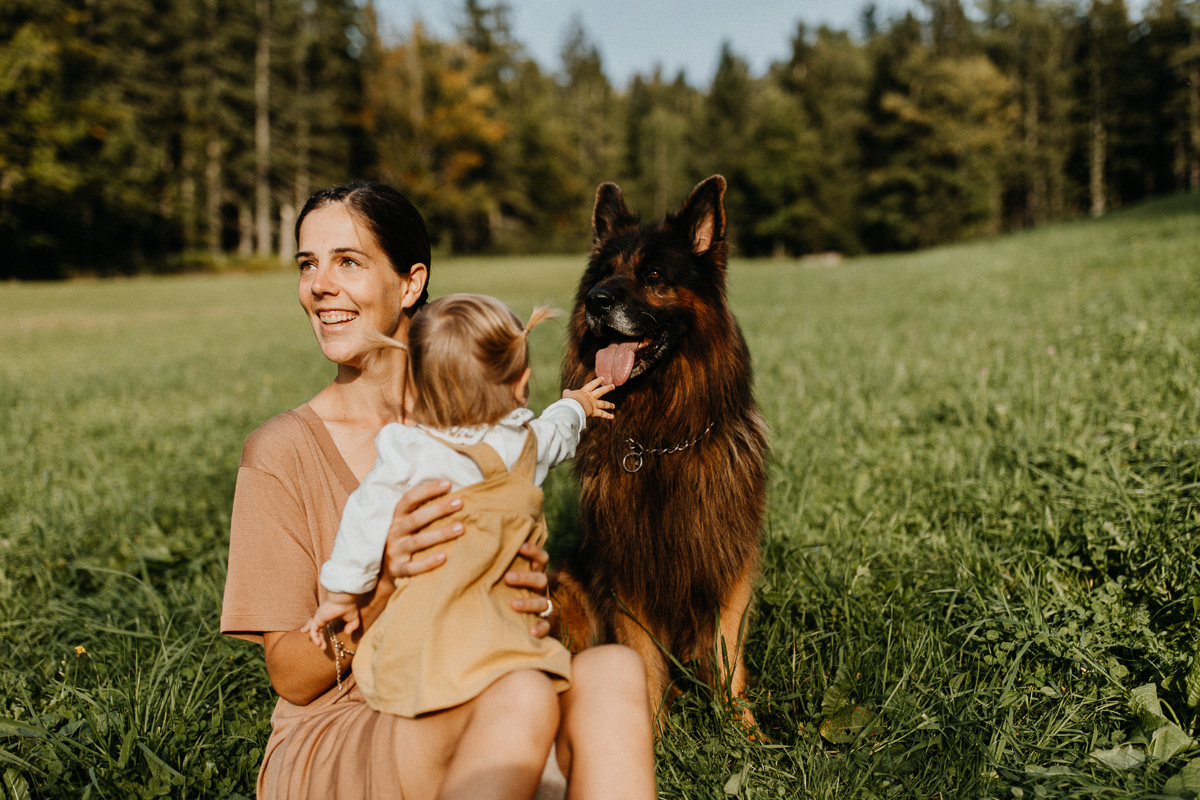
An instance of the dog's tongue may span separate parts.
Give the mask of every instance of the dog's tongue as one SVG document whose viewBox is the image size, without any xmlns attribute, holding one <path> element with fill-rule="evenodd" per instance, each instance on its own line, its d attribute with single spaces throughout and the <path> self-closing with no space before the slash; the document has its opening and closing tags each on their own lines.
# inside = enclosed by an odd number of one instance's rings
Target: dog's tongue
<svg viewBox="0 0 1200 800">
<path fill-rule="evenodd" d="M 597 376 L 601 378 L 606 385 L 620 386 L 628 380 L 634 364 L 635 353 L 639 342 L 629 341 L 612 344 L 602 349 L 597 353 L 595 365 Z"/>
</svg>

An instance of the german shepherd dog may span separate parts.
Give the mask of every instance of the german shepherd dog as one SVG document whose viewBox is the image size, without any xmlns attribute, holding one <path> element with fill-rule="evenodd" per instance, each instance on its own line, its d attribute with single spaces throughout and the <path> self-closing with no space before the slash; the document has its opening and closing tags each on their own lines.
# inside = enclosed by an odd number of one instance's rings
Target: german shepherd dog
<svg viewBox="0 0 1200 800">
<path fill-rule="evenodd" d="M 563 386 L 576 387 L 597 375 L 617 387 L 609 398 L 616 403 L 615 420 L 589 423 L 576 454 L 575 470 L 580 486 L 580 532 L 576 548 L 552 576 L 555 634 L 577 652 L 590 644 L 620 642 L 635 648 L 646 663 L 652 703 L 661 709 L 671 682 L 671 664 L 663 649 L 680 662 L 697 661 L 698 674 L 711 685 L 740 696 L 747 685 L 741 645 L 758 566 L 765 501 L 765 425 L 752 397 L 748 347 L 726 301 L 725 179 L 714 175 L 696 186 L 679 210 L 656 224 L 645 223 L 627 208 L 618 185 L 607 182 L 598 188 L 593 217 L 593 247 L 575 299 L 563 372 Z"/>
</svg>

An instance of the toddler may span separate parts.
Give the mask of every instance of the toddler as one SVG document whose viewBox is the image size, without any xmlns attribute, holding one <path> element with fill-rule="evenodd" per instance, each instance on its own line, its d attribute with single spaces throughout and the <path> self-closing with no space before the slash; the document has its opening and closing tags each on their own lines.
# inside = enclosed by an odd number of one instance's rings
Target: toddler
<svg viewBox="0 0 1200 800">
<path fill-rule="evenodd" d="M 542 670 L 561 692 L 569 686 L 570 654 L 557 640 L 531 636 L 528 621 L 510 608 L 511 599 L 529 594 L 502 581 L 526 540 L 542 545 L 546 537 L 541 486 L 550 468 L 573 456 L 587 417 L 612 418 L 613 403 L 599 399 L 613 389 L 597 378 L 578 390 L 568 391 L 537 418 L 526 408 L 530 370 L 527 336 L 531 328 L 554 313 L 537 308 L 526 326 L 498 299 L 461 293 L 430 302 L 413 320 L 408 343 L 417 427 L 389 423 L 376 437 L 377 463 L 347 501 L 330 559 L 321 568 L 319 581 L 328 594 L 304 629 L 323 650 L 325 625 L 341 618 L 348 633 L 359 626 L 357 598 L 374 587 L 396 504 L 408 489 L 432 479 L 445 479 L 462 499 L 462 508 L 443 522 L 461 521 L 466 531 L 457 539 L 432 548 L 430 553 L 450 550 L 441 568 L 398 581 L 386 609 L 361 639 L 356 653 L 354 673 L 366 701 L 376 710 L 408 717 L 455 706 L 470 700 L 503 675 L 522 669 Z"/>
</svg>

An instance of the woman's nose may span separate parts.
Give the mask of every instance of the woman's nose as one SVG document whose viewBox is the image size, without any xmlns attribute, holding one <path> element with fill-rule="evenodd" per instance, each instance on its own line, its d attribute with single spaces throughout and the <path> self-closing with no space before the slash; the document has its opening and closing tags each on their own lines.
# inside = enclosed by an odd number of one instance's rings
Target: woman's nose
<svg viewBox="0 0 1200 800">
<path fill-rule="evenodd" d="M 335 277 L 332 270 L 327 267 L 321 265 L 316 267 L 310 286 L 310 291 L 315 295 L 325 295 L 335 293 L 337 289 Z"/>
</svg>

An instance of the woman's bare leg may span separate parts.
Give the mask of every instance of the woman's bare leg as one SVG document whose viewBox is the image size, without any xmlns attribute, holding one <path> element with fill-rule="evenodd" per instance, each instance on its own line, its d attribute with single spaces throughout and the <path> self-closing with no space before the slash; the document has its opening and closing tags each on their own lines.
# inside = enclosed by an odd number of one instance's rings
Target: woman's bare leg
<svg viewBox="0 0 1200 800">
<path fill-rule="evenodd" d="M 568 780 L 568 800 L 652 800 L 656 795 L 653 728 L 648 699 L 645 668 L 641 658 L 631 649 L 618 645 L 603 645 L 584 650 L 572 660 L 572 688 L 559 696 L 562 718 L 556 748 L 561 767 Z"/>
<path fill-rule="evenodd" d="M 522 670 L 504 676 L 469 703 L 470 716 L 448 765 L 442 788 L 438 795 L 441 800 L 475 800 L 529 798 L 533 796 L 559 725 L 559 706 L 554 684 L 545 673 L 533 670 Z"/>
</svg>

